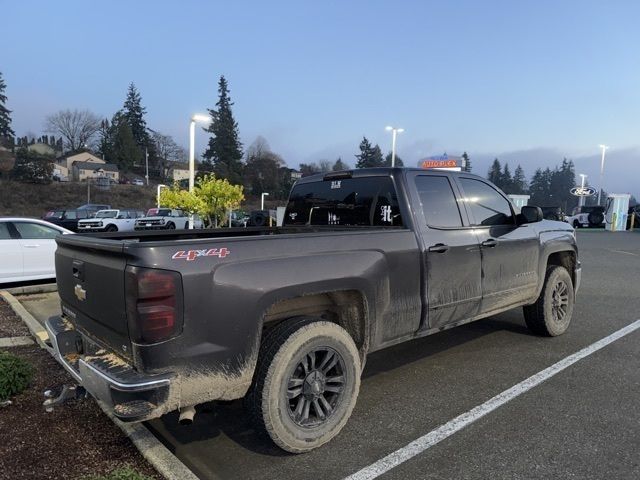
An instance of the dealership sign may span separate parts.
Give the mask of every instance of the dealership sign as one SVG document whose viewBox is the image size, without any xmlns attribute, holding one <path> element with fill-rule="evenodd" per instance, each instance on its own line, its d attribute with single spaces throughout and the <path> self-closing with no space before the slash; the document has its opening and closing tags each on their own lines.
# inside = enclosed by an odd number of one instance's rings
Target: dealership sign
<svg viewBox="0 0 640 480">
<path fill-rule="evenodd" d="M 423 159 L 418 162 L 418 166 L 421 168 L 430 169 L 440 169 L 461 170 L 462 165 L 462 161 L 461 157 L 450 156 L 446 154 L 434 156 Z"/>
<path fill-rule="evenodd" d="M 593 196 L 597 193 L 595 188 L 591 187 L 575 187 L 570 190 L 571 194 L 575 196 Z"/>
</svg>

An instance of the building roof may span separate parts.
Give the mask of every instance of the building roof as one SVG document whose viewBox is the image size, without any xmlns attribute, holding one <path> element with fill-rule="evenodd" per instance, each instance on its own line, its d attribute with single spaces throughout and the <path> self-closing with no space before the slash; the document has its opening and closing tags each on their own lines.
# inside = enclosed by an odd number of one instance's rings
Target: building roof
<svg viewBox="0 0 640 480">
<path fill-rule="evenodd" d="M 80 170 L 92 170 L 101 169 L 106 171 L 117 172 L 119 171 L 118 166 L 114 164 L 106 163 L 103 164 L 94 162 L 85 162 L 77 161 L 72 164 Z"/>
</svg>

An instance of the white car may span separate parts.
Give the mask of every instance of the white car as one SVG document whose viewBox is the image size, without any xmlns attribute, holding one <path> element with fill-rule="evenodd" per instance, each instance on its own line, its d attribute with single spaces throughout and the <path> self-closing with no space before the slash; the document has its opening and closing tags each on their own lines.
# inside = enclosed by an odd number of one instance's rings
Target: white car
<svg viewBox="0 0 640 480">
<path fill-rule="evenodd" d="M 23 218 L 4 217 L 0 219 L 0 284 L 2 283 L 55 278 L 55 253 L 56 247 L 55 236 L 62 234 L 72 234 L 73 232 L 64 228 L 42 220 Z"/>
<path fill-rule="evenodd" d="M 130 209 L 106 209 L 97 211 L 93 218 L 78 220 L 77 232 L 114 232 L 118 231 L 123 232 L 130 231 L 134 231 L 135 223 L 136 219 L 144 216 L 144 212 L 140 210 Z"/>
<path fill-rule="evenodd" d="M 138 218 L 135 222 L 135 230 L 147 230 L 170 229 L 184 229 L 188 228 L 189 217 L 182 210 L 166 208 L 153 208 L 148 210 L 146 216 L 142 218 Z"/>
</svg>

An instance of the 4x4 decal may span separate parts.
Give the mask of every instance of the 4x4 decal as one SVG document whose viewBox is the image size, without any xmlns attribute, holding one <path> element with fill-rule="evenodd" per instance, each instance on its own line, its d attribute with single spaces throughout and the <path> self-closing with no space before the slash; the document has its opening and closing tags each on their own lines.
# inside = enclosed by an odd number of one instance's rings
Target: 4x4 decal
<svg viewBox="0 0 640 480">
<path fill-rule="evenodd" d="M 216 256 L 220 258 L 224 258 L 231 253 L 225 246 L 221 248 L 205 249 L 200 250 L 178 251 L 172 255 L 172 259 L 183 259 L 187 261 L 192 261 L 199 257 L 207 257 Z"/>
</svg>

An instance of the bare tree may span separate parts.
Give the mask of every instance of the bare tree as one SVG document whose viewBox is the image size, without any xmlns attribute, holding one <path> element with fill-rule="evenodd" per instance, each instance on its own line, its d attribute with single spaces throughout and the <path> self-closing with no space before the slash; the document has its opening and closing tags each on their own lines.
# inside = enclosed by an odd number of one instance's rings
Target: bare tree
<svg viewBox="0 0 640 480">
<path fill-rule="evenodd" d="M 45 128 L 47 132 L 57 134 L 63 137 L 65 142 L 67 149 L 72 151 L 89 146 L 97 133 L 100 129 L 100 118 L 88 110 L 63 110 L 51 115 L 46 118 Z"/>
<path fill-rule="evenodd" d="M 185 162 L 187 159 L 187 154 L 185 149 L 177 144 L 170 135 L 165 135 L 155 130 L 151 130 L 152 134 L 152 141 L 154 141 L 157 158 L 158 166 L 161 176 L 167 176 L 171 163 L 180 162 Z"/>
</svg>

